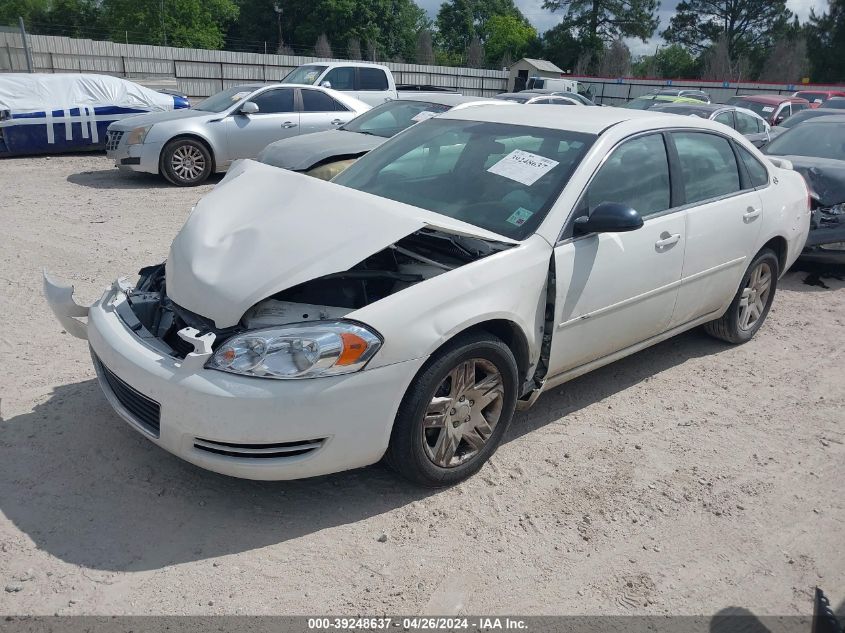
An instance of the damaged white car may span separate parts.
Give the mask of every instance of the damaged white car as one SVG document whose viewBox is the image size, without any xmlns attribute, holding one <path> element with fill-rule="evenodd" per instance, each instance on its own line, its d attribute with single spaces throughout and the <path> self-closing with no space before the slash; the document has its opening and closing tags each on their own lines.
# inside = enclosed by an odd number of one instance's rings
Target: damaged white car
<svg viewBox="0 0 845 633">
<path fill-rule="evenodd" d="M 698 325 L 732 344 L 749 340 L 764 322 L 780 277 L 801 251 L 810 223 L 807 187 L 786 161 L 766 159 L 741 135 L 705 120 L 610 108 L 581 108 L 577 117 L 561 117 L 558 107 L 483 106 L 449 112 L 411 127 L 356 162 L 331 183 L 250 161 L 236 163 L 222 182 L 200 201 L 174 240 L 166 263 L 143 269 L 136 284 L 118 280 L 89 308 L 74 303 L 71 288 L 45 277 L 45 292 L 53 310 L 67 331 L 88 339 L 101 386 L 114 409 L 152 442 L 200 467 L 239 477 L 278 480 L 318 475 L 385 461 L 413 481 L 430 486 L 450 485 L 476 472 L 500 445 L 517 407 L 571 378 Z"/>
</svg>

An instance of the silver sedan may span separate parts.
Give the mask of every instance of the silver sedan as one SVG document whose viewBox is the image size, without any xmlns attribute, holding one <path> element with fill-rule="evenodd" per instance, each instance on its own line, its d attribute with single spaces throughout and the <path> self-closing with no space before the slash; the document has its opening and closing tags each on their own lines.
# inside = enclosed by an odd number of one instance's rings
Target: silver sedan
<svg viewBox="0 0 845 633">
<path fill-rule="evenodd" d="M 267 144 L 289 137 L 336 128 L 368 110 L 370 106 L 355 98 L 340 92 L 316 86 L 247 84 L 231 87 L 204 100 L 191 109 L 147 114 L 127 118 L 108 126 L 106 150 L 119 169 L 160 174 L 177 186 L 191 186 L 203 183 L 212 173 L 226 171 L 234 159 L 255 158 Z"/>
</svg>

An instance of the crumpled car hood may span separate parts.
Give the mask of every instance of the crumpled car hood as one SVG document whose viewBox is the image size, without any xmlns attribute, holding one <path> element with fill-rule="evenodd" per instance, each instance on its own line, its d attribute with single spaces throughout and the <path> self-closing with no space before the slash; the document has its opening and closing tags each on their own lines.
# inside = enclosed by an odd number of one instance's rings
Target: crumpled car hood
<svg viewBox="0 0 845 633">
<path fill-rule="evenodd" d="M 341 130 L 330 130 L 288 138 L 269 144 L 258 156 L 257 160 L 263 163 L 290 170 L 303 171 L 328 158 L 344 156 L 353 156 L 368 152 L 388 140 L 379 136 Z"/>
<path fill-rule="evenodd" d="M 236 325 L 247 310 L 259 301 L 288 288 L 325 275 L 344 271 L 404 237 L 427 226 L 448 232 L 511 244 L 516 242 L 500 235 L 442 215 L 250 160 L 234 162 L 224 180 L 199 202 L 171 245 L 166 268 L 166 293 L 178 305 L 213 321 L 219 329 Z"/>
<path fill-rule="evenodd" d="M 790 155 L 776 157 L 788 160 L 792 163 L 794 170 L 800 173 L 805 179 L 822 206 L 828 207 L 845 202 L 845 161 L 832 159 Z"/>
</svg>

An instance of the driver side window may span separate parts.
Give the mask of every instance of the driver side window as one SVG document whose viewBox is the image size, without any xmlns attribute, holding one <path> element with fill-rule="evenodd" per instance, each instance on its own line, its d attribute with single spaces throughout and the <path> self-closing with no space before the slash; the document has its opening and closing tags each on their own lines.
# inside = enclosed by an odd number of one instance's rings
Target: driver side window
<svg viewBox="0 0 845 633">
<path fill-rule="evenodd" d="M 288 113 L 295 111 L 294 104 L 294 93 L 292 89 L 273 89 L 264 92 L 250 100 L 260 107 L 258 114 Z"/>
<path fill-rule="evenodd" d="M 627 141 L 613 151 L 588 186 L 581 203 L 589 214 L 602 202 L 613 202 L 623 204 L 635 209 L 644 219 L 671 208 L 671 192 L 668 159 L 663 137 L 659 134 L 650 134 Z"/>
</svg>

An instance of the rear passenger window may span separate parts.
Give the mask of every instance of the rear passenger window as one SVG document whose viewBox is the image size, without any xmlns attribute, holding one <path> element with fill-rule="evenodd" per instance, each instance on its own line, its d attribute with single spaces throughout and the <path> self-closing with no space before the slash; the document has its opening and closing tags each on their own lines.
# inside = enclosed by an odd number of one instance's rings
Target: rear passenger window
<svg viewBox="0 0 845 633">
<path fill-rule="evenodd" d="M 636 210 L 644 218 L 670 208 L 670 186 L 668 160 L 662 135 L 653 134 L 636 138 L 626 142 L 615 150 L 600 169 L 586 191 L 585 200 L 587 208 L 590 213 L 602 202 L 615 202 L 625 204 Z"/>
<path fill-rule="evenodd" d="M 733 128 L 734 126 L 732 112 L 728 111 L 718 114 L 713 120 Z"/>
<path fill-rule="evenodd" d="M 728 140 L 716 134 L 675 132 L 673 136 L 679 156 L 685 193 L 686 203 L 689 204 L 738 192 L 741 188 L 737 162 Z"/>
<path fill-rule="evenodd" d="M 303 108 L 303 112 L 327 112 L 341 110 L 346 110 L 326 93 L 316 90 L 302 89 L 301 94 L 302 94 Z"/>
<path fill-rule="evenodd" d="M 735 112 L 735 115 L 737 123 L 736 129 L 742 134 L 751 134 L 759 132 L 758 120 L 747 114 L 740 112 Z"/>
<path fill-rule="evenodd" d="M 763 187 L 769 184 L 769 180 L 768 171 L 762 163 L 748 151 L 737 144 L 738 151 L 747 171 L 753 187 Z"/>
<path fill-rule="evenodd" d="M 370 68 L 362 67 L 358 69 L 359 71 L 359 90 L 385 91 L 388 90 L 388 83 L 386 75 L 383 70 L 376 68 Z"/>
</svg>

